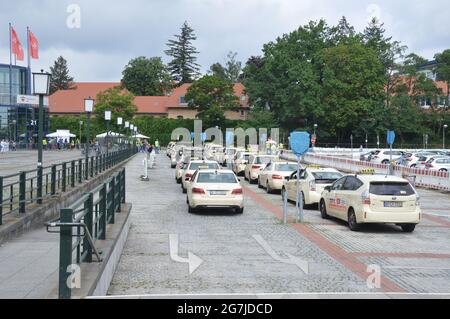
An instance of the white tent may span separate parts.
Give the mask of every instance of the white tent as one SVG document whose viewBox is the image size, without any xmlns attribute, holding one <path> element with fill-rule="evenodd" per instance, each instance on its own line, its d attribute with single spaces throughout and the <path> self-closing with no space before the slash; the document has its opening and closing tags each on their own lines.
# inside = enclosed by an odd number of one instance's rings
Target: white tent
<svg viewBox="0 0 450 319">
<path fill-rule="evenodd" d="M 106 138 L 108 134 L 109 137 L 121 137 L 122 135 L 118 133 L 113 132 L 109 132 L 109 135 L 106 131 L 105 133 L 100 134 L 95 137 L 100 138 Z"/>
<path fill-rule="evenodd" d="M 52 133 L 46 135 L 46 137 L 51 138 L 58 138 L 56 139 L 63 138 L 61 139 L 73 138 L 77 136 L 71 133 L 70 134 L 70 130 L 57 130 L 56 132 Z"/>
<path fill-rule="evenodd" d="M 137 133 L 136 138 L 146 139 L 149 139 L 149 137 L 142 134 L 138 134 Z"/>
</svg>

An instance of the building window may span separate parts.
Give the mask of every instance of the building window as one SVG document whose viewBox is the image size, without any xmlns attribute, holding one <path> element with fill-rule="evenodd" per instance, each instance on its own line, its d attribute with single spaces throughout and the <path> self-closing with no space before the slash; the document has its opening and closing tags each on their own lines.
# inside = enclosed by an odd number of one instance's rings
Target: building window
<svg viewBox="0 0 450 319">
<path fill-rule="evenodd" d="M 183 116 L 179 115 L 178 114 L 177 119 L 183 119 Z"/>
<path fill-rule="evenodd" d="M 185 96 L 180 96 L 179 99 L 179 103 L 182 104 L 187 104 L 186 99 L 185 101 Z"/>
<path fill-rule="evenodd" d="M 245 111 L 244 110 L 240 110 L 240 114 L 242 118 L 243 117 L 245 116 Z"/>
</svg>

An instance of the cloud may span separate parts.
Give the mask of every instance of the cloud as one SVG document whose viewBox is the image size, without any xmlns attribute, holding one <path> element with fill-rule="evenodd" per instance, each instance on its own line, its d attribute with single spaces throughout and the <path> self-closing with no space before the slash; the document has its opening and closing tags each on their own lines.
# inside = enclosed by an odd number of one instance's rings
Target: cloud
<svg viewBox="0 0 450 319">
<path fill-rule="evenodd" d="M 165 0 L 90 1 L 86 0 L 44 0 L 40 1 L 18 0 L 3 3 L 0 13 L 0 21 L 5 21 L 0 33 L 0 62 L 9 62 L 7 21 L 11 21 L 25 45 L 25 31 L 27 24 L 39 38 L 41 46 L 41 58 L 35 66 L 47 68 L 61 54 L 68 60 L 72 75 L 79 81 L 120 81 L 122 68 L 131 58 L 142 55 L 149 56 L 162 56 L 167 63 L 168 59 L 164 54 L 167 40 L 179 32 L 180 27 L 185 20 L 193 27 L 198 38 L 194 43 L 200 52 L 198 59 L 204 73 L 215 61 L 223 62 L 229 51 L 236 51 L 243 62 L 250 56 L 260 54 L 263 44 L 295 29 L 311 20 L 323 18 L 330 24 L 335 24 L 343 14 L 361 32 L 371 16 L 381 17 L 389 34 L 409 47 L 412 51 L 430 58 L 437 52 L 443 50 L 450 41 L 450 34 L 444 26 L 450 13 L 446 0 L 438 0 L 425 2 L 418 0 L 401 1 L 375 0 L 352 1 L 336 0 Z M 67 27 L 67 7 L 74 3 L 80 7 L 80 28 L 71 29 Z"/>
</svg>

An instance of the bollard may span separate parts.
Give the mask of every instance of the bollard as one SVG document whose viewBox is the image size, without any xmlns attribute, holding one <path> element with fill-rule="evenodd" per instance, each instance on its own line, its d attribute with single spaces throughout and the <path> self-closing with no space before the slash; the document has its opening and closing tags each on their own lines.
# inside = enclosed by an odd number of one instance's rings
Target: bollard
<svg viewBox="0 0 450 319">
<path fill-rule="evenodd" d="M 288 195 L 286 190 L 284 188 L 282 191 L 283 198 L 282 196 L 283 202 L 283 220 L 284 224 L 287 224 L 288 220 Z"/>
<path fill-rule="evenodd" d="M 149 181 L 148 172 L 148 161 L 147 156 L 146 156 L 143 161 L 144 170 L 144 174 L 142 175 L 141 176 L 141 181 Z"/>
</svg>

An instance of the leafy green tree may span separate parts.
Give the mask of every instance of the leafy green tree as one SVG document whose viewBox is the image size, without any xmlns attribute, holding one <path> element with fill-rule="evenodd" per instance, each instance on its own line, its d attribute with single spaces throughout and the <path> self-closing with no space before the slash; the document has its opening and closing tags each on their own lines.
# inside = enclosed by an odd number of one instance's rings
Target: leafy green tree
<svg viewBox="0 0 450 319">
<path fill-rule="evenodd" d="M 218 62 L 211 65 L 209 72 L 214 76 L 222 79 L 227 80 L 227 76 L 225 68 Z"/>
<path fill-rule="evenodd" d="M 222 126 L 225 118 L 224 113 L 225 110 L 233 110 L 239 108 L 239 100 L 237 96 L 235 96 L 233 84 L 229 82 L 211 75 L 205 75 L 190 86 L 185 97 L 189 102 L 189 107 L 197 109 L 197 117 L 203 120 L 207 126 Z"/>
<path fill-rule="evenodd" d="M 135 96 L 133 94 L 123 90 L 120 86 L 114 87 L 107 90 L 98 94 L 97 94 L 95 106 L 94 111 L 95 116 L 95 120 L 99 126 L 105 125 L 104 112 L 108 110 L 111 111 L 112 115 L 111 124 L 114 125 L 117 121 L 117 117 L 122 117 L 124 121 L 128 121 L 132 119 L 134 115 L 137 111 L 137 108 L 134 104 L 134 100 Z"/>
<path fill-rule="evenodd" d="M 443 52 L 439 54 L 436 54 L 435 58 L 438 63 L 439 63 L 436 69 L 437 77 L 438 80 L 445 81 L 447 82 L 447 94 L 448 92 L 447 101 L 447 106 L 449 106 L 450 102 L 450 49 L 448 49 Z"/>
<path fill-rule="evenodd" d="M 401 73 L 407 77 L 407 80 L 408 92 L 411 92 L 413 88 L 414 81 L 418 74 L 418 67 L 428 62 L 426 59 L 413 53 L 411 53 L 405 57 L 400 69 Z"/>
<path fill-rule="evenodd" d="M 227 56 L 227 60 L 224 68 L 220 63 L 213 64 L 210 68 L 210 72 L 215 76 L 231 82 L 236 83 L 241 80 L 242 64 L 241 62 L 236 60 L 237 53 L 234 53 L 230 51 Z"/>
<path fill-rule="evenodd" d="M 199 53 L 191 42 L 197 39 L 196 38 L 194 31 L 185 21 L 179 35 L 175 35 L 175 40 L 172 39 L 168 41 L 167 45 L 169 49 L 164 51 L 168 56 L 172 57 L 172 61 L 167 65 L 172 75 L 174 80 L 178 81 L 181 84 L 186 83 L 190 83 L 199 76 L 200 65 L 196 63 L 197 57 L 195 55 Z"/>
<path fill-rule="evenodd" d="M 54 63 L 50 68 L 51 77 L 50 82 L 50 95 L 59 90 L 63 90 L 74 89 L 74 78 L 70 76 L 68 67 L 67 62 L 62 56 L 59 56 Z"/>
<path fill-rule="evenodd" d="M 155 57 L 147 58 L 142 56 L 137 58 L 136 58 L 129 61 L 122 73 L 123 75 L 122 82 L 125 88 L 135 95 L 140 96 L 157 96 L 164 95 L 165 91 L 170 88 L 171 77 L 167 68 L 162 61 L 160 57 Z"/>
</svg>

